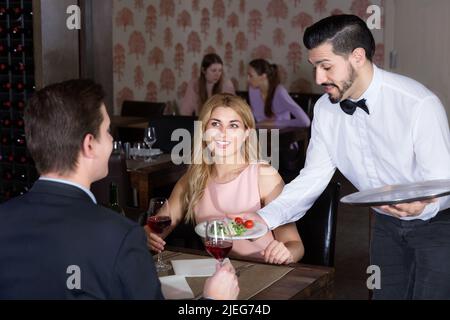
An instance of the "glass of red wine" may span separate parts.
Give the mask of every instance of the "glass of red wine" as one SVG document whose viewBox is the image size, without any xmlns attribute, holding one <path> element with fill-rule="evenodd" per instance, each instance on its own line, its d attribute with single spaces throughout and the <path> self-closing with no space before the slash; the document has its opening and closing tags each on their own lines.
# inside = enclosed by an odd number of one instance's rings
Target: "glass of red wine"
<svg viewBox="0 0 450 320">
<path fill-rule="evenodd" d="M 153 198 L 150 200 L 149 207 L 147 213 L 147 224 L 151 231 L 159 235 L 161 235 L 171 224 L 171 219 L 169 207 L 169 204 L 166 198 Z M 155 265 L 157 272 L 163 272 L 172 269 L 171 265 L 164 263 L 161 256 L 161 252 L 159 252 L 157 256 L 157 261 Z"/>
<path fill-rule="evenodd" d="M 228 255 L 232 248 L 233 242 L 231 229 L 231 225 L 227 219 L 213 219 L 206 222 L 205 237 L 205 247 L 207 252 L 217 260 L 218 260 L 221 266 L 222 266 L 224 260 Z"/>
</svg>

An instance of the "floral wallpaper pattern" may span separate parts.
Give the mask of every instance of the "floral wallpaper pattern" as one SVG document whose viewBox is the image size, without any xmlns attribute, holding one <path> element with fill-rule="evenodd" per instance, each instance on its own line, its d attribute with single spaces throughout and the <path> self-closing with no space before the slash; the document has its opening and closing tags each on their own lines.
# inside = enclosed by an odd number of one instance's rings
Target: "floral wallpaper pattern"
<svg viewBox="0 0 450 320">
<path fill-rule="evenodd" d="M 383 0 L 205 0 L 114 0 L 113 29 L 114 111 L 119 114 L 122 101 L 128 99 L 154 101 L 181 101 L 189 80 L 199 76 L 201 60 L 204 54 L 214 52 L 220 55 L 224 62 L 224 70 L 226 77 L 231 79 L 238 90 L 247 90 L 247 65 L 250 60 L 256 58 L 265 58 L 278 65 L 282 81 L 289 91 L 306 92 L 321 92 L 314 83 L 313 70 L 307 61 L 307 53 L 302 42 L 302 36 L 306 27 L 330 14 L 351 13 L 356 14 L 365 19 L 370 15 L 366 13 L 367 7 L 373 4 L 383 6 Z M 377 44 L 375 63 L 383 67 L 384 56 L 383 30 L 372 30 Z"/>
</svg>

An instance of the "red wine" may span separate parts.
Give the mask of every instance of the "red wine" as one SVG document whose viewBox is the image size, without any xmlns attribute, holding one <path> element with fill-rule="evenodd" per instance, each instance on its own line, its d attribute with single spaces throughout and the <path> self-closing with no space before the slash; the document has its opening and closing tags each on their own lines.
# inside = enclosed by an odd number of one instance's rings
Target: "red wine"
<svg viewBox="0 0 450 320">
<path fill-rule="evenodd" d="M 152 231 L 158 234 L 161 234 L 171 223 L 171 218 L 167 216 L 150 216 L 147 220 L 147 224 Z"/>
<path fill-rule="evenodd" d="M 223 240 L 219 240 L 217 241 L 206 241 L 205 244 L 206 251 L 216 259 L 220 261 L 227 257 L 229 253 L 232 248 L 232 241 Z"/>
</svg>

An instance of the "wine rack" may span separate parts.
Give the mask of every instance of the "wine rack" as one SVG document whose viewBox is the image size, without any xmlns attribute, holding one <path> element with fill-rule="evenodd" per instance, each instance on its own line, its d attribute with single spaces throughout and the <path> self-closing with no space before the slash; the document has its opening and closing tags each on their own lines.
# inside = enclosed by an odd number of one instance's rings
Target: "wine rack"
<svg viewBox="0 0 450 320">
<path fill-rule="evenodd" d="M 24 129 L 23 114 L 26 103 L 35 90 L 33 51 L 33 23 L 32 0 L 0 0 L 0 203 L 6 201 L 27 191 L 38 177 L 34 164 L 27 150 Z"/>
</svg>

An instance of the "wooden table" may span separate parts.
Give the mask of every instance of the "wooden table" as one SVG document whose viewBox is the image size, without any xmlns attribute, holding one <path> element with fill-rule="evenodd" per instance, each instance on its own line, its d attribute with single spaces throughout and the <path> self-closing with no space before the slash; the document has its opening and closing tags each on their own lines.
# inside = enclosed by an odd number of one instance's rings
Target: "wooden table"
<svg viewBox="0 0 450 320">
<path fill-rule="evenodd" d="M 307 299 L 333 299 L 334 272 L 334 268 L 297 263 L 288 265 L 294 269 L 277 281 L 251 298 L 250 300 L 284 300 Z M 206 251 L 193 249 L 176 247 L 166 247 L 167 250 L 192 254 L 200 256 L 207 256 Z M 237 260 L 249 262 L 256 262 L 250 259 L 246 260 L 231 258 Z M 242 273 L 241 277 L 245 276 Z"/>
<path fill-rule="evenodd" d="M 170 154 L 163 154 L 154 159 L 151 163 L 146 163 L 142 160 L 127 160 L 127 166 L 130 177 L 131 186 L 138 191 L 138 197 L 139 209 L 146 211 L 148 209 L 149 199 L 154 189 L 175 184 L 187 170 L 187 165 L 177 165 L 172 162 Z"/>
</svg>

